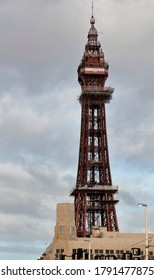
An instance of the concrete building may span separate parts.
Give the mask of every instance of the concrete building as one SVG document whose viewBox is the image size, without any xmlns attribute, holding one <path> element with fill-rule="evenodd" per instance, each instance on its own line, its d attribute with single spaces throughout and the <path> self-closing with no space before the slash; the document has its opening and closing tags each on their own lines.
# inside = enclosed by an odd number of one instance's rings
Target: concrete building
<svg viewBox="0 0 154 280">
<path fill-rule="evenodd" d="M 88 238 L 78 238 L 76 234 L 76 229 L 74 219 L 74 205 L 70 203 L 61 203 L 57 205 L 56 221 L 54 238 L 52 243 L 48 247 L 45 251 L 41 258 L 42 259 L 50 260 L 59 259 L 71 260 L 74 259 L 145 259 L 145 246 L 146 242 L 144 233 L 128 233 L 110 232 L 104 227 L 97 228 L 93 227 L 92 231 L 92 235 Z M 154 260 L 154 233 L 148 233 L 148 259 Z"/>
</svg>

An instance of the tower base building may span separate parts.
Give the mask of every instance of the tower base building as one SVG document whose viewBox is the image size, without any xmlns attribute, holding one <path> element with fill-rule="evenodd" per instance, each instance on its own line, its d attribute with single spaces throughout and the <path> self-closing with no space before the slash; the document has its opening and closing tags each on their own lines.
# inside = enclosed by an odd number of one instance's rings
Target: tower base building
<svg viewBox="0 0 154 280">
<path fill-rule="evenodd" d="M 60 260 L 85 259 L 89 260 L 102 259 L 132 259 L 141 260 L 145 259 L 145 233 L 123 233 L 108 231 L 106 227 L 93 227 L 91 237 L 85 238 L 77 237 L 75 224 L 74 217 L 74 205 L 70 203 L 62 203 L 57 205 L 57 215 L 56 220 L 55 231 L 53 241 L 48 247 L 45 251 L 41 258 L 45 260 Z M 148 260 L 154 260 L 154 233 L 148 233 Z"/>
</svg>

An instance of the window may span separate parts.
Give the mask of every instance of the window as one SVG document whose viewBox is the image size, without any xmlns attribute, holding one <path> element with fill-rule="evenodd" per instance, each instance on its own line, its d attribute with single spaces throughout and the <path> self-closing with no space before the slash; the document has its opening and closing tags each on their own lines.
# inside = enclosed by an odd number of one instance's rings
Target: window
<svg viewBox="0 0 154 280">
<path fill-rule="evenodd" d="M 59 226 L 58 229 L 58 233 L 60 234 L 64 234 L 64 226 Z"/>
<path fill-rule="evenodd" d="M 62 258 L 64 251 L 64 249 L 56 249 L 55 259 L 59 259 L 58 260 Z"/>
<path fill-rule="evenodd" d="M 75 228 L 76 227 L 72 226 L 70 228 L 70 233 L 71 235 L 75 235 Z"/>
<path fill-rule="evenodd" d="M 56 249 L 56 254 L 63 253 L 64 253 L 64 249 Z"/>
<path fill-rule="evenodd" d="M 95 254 L 103 254 L 103 250 L 101 249 L 95 249 L 94 253 L 95 251 Z"/>
</svg>

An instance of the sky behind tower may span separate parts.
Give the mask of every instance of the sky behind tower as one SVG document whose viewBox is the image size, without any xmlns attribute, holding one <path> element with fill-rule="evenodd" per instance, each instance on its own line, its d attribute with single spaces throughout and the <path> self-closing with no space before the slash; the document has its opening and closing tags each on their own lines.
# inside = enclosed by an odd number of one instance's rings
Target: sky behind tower
<svg viewBox="0 0 154 280">
<path fill-rule="evenodd" d="M 0 259 L 37 259 L 53 239 L 57 203 L 74 201 L 69 196 L 70 189 L 75 185 L 78 160 L 80 129 L 80 105 L 77 99 L 81 92 L 77 79 L 77 69 L 83 54 L 90 26 L 91 8 L 91 0 L 12 0 L 0 0 L 0 32 L 1 36 L 0 53 L 0 195 L 1 199 L 0 208 Z M 154 16 L 154 0 L 94 0 L 94 10 L 95 24 L 105 57 L 109 64 L 109 77 L 105 85 L 115 88 L 112 101 L 107 106 L 107 122 L 110 162 L 113 185 L 119 185 L 119 204 L 116 206 L 120 232 L 144 232 L 144 209 L 136 206 L 138 202 L 148 203 L 148 231 L 154 232 L 154 134 L 154 82 L 153 78 L 154 68 Z"/>
</svg>

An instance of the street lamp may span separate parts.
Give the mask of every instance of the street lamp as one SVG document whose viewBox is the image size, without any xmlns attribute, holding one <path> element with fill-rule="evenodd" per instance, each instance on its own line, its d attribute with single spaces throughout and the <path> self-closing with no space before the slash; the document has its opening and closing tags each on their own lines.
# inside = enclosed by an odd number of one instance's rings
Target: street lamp
<svg viewBox="0 0 154 280">
<path fill-rule="evenodd" d="M 143 203 L 139 203 L 136 205 L 140 206 L 145 207 L 145 259 L 148 260 L 148 222 L 147 207 L 148 205 Z"/>
<path fill-rule="evenodd" d="M 91 259 L 90 254 L 91 256 L 91 245 L 90 247 L 91 243 L 90 245 L 90 239 L 85 239 L 84 241 L 89 243 L 88 246 L 88 250 L 89 252 L 88 257 L 89 261 Z"/>
</svg>

